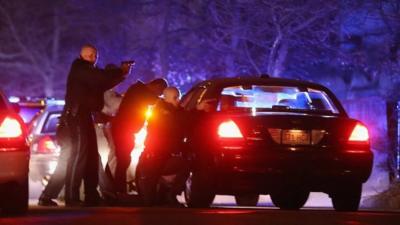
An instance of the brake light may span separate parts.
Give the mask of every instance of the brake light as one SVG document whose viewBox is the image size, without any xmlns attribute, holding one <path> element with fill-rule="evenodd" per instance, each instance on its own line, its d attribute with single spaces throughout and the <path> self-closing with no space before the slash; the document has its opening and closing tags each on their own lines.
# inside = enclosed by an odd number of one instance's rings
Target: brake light
<svg viewBox="0 0 400 225">
<path fill-rule="evenodd" d="M 361 142 L 365 142 L 369 141 L 369 135 L 367 127 L 359 123 L 357 123 L 352 132 L 349 138 L 349 141 Z"/>
<path fill-rule="evenodd" d="M 20 122 L 16 119 L 10 117 L 6 117 L 3 121 L 0 126 L 0 138 L 15 138 L 20 137 L 23 133 L 23 131 Z"/>
<path fill-rule="evenodd" d="M 46 137 L 41 138 L 39 142 L 38 141 L 38 145 L 37 152 L 40 153 L 55 153 L 57 149 L 57 145 L 55 143 L 49 136 L 44 136 Z"/>
<path fill-rule="evenodd" d="M 239 128 L 235 122 L 231 120 L 229 120 L 221 123 L 218 128 L 218 136 L 221 138 L 243 138 L 243 136 Z"/>
</svg>

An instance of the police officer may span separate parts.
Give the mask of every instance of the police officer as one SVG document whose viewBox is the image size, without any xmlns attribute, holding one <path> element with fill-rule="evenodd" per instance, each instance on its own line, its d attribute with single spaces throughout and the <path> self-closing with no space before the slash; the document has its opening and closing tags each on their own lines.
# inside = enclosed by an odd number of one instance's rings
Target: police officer
<svg viewBox="0 0 400 225">
<path fill-rule="evenodd" d="M 139 81 L 128 88 L 123 98 L 116 116 L 111 120 L 111 132 L 115 148 L 116 166 L 114 181 L 116 193 L 122 196 L 127 193 L 127 188 L 126 173 L 131 161 L 131 152 L 134 148 L 134 134 L 138 132 L 143 126 L 145 122 L 145 114 L 149 106 L 155 104 L 164 90 L 168 85 L 164 79 L 156 79 L 146 84 Z"/>
<path fill-rule="evenodd" d="M 67 206 L 80 205 L 80 188 L 82 180 L 84 180 L 85 194 L 85 204 L 89 206 L 98 204 L 100 199 L 97 189 L 98 181 L 98 167 L 99 157 L 97 148 L 96 137 L 93 125 L 92 113 L 102 109 L 104 102 L 103 96 L 105 91 L 120 83 L 130 71 L 132 63 L 123 63 L 120 68 L 110 69 L 105 70 L 95 67 L 98 57 L 97 50 L 93 45 L 84 45 L 81 50 L 80 57 L 73 61 L 68 77 L 64 111 L 63 109 L 62 119 L 69 131 L 69 135 L 71 140 L 71 153 L 67 163 L 67 168 L 65 186 L 65 202 Z"/>
<path fill-rule="evenodd" d="M 62 150 L 58 159 L 57 167 L 54 172 L 51 176 L 45 188 L 39 198 L 38 205 L 43 206 L 59 206 L 53 199 L 57 198 L 65 184 L 66 173 L 67 163 L 71 153 L 71 149 L 72 145 L 71 141 L 71 137 L 65 123 L 64 118 L 61 118 L 59 122 L 56 133 L 56 138 L 58 144 Z M 99 123 L 99 118 L 103 121 L 105 121 L 115 114 L 118 108 L 121 98 L 114 90 L 110 89 L 104 93 L 104 106 L 101 112 L 96 115 L 95 119 Z M 101 166 L 99 166 L 99 182 L 100 190 L 107 190 L 113 187 L 112 181 L 109 180 Z M 108 134 L 108 127 L 106 122 L 103 128 L 104 134 L 108 140 L 112 138 Z M 104 115 L 102 116 L 98 116 L 98 114 Z M 101 160 L 98 161 L 101 163 Z"/>
<path fill-rule="evenodd" d="M 179 105 L 180 91 L 174 87 L 169 87 L 165 89 L 163 94 L 164 100 L 159 102 L 154 106 L 152 116 L 148 121 L 147 131 L 147 135 L 145 143 L 145 148 L 141 156 L 138 164 L 136 180 L 140 196 L 146 206 L 158 205 L 181 206 L 176 199 L 176 195 L 182 191 L 187 169 L 184 161 L 182 157 L 184 130 L 184 120 L 185 116 L 183 110 Z"/>
</svg>

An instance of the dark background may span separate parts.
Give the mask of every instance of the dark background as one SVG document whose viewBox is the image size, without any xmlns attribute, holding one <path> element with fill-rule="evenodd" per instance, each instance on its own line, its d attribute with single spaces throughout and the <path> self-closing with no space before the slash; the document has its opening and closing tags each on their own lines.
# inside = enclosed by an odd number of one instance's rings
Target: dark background
<svg viewBox="0 0 400 225">
<path fill-rule="evenodd" d="M 120 91 L 139 78 L 146 81 L 155 77 L 166 77 L 171 84 L 179 86 L 184 92 L 194 83 L 207 78 L 221 76 L 252 75 L 267 73 L 273 76 L 296 78 L 315 81 L 327 85 L 343 100 L 360 96 L 380 96 L 386 98 L 397 98 L 400 66 L 398 61 L 400 40 L 400 1 L 396 0 L 229 0 L 73 0 L 66 1 L 56 0 L 0 0 L 0 77 L 1 87 L 9 95 L 64 97 L 66 76 L 71 62 L 77 55 L 82 44 L 91 43 L 98 46 L 100 55 L 99 65 L 104 66 L 110 62 L 118 64 L 122 60 L 134 59 L 138 62 L 130 79 L 121 86 Z"/>
</svg>

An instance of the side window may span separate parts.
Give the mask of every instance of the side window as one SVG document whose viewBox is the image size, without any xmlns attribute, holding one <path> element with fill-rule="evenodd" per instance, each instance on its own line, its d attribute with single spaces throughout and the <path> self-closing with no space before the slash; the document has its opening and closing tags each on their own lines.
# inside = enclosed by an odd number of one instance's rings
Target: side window
<svg viewBox="0 0 400 225">
<path fill-rule="evenodd" d="M 204 94 L 206 90 L 206 88 L 204 87 L 198 87 L 187 94 L 183 99 L 181 105 L 187 110 L 193 110 L 201 99 L 201 98 Z"/>
<path fill-rule="evenodd" d="M 59 124 L 59 117 L 62 115 L 59 113 L 52 113 L 50 114 L 49 114 L 44 124 L 42 129 L 42 133 L 55 133 L 57 128 Z"/>
</svg>

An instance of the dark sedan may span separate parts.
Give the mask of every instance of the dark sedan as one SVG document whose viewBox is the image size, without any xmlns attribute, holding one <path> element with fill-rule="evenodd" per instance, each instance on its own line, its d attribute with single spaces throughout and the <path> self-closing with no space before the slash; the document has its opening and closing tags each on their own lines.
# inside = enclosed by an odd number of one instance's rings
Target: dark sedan
<svg viewBox="0 0 400 225">
<path fill-rule="evenodd" d="M 358 210 L 363 184 L 371 174 L 373 155 L 370 149 L 368 130 L 362 122 L 349 118 L 343 107 L 333 93 L 324 86 L 313 83 L 294 80 L 263 77 L 264 78 L 224 78 L 205 81 L 193 87 L 183 98 L 182 105 L 187 110 L 193 112 L 192 129 L 186 140 L 190 150 L 191 174 L 186 184 L 185 197 L 189 207 L 208 207 L 216 195 L 234 195 L 238 205 L 256 205 L 260 194 L 269 194 L 274 204 L 283 209 L 300 209 L 306 202 L 310 192 L 323 192 L 329 194 L 335 209 L 341 211 L 354 211 Z M 199 111 L 200 104 L 207 108 L 206 112 Z"/>
</svg>

